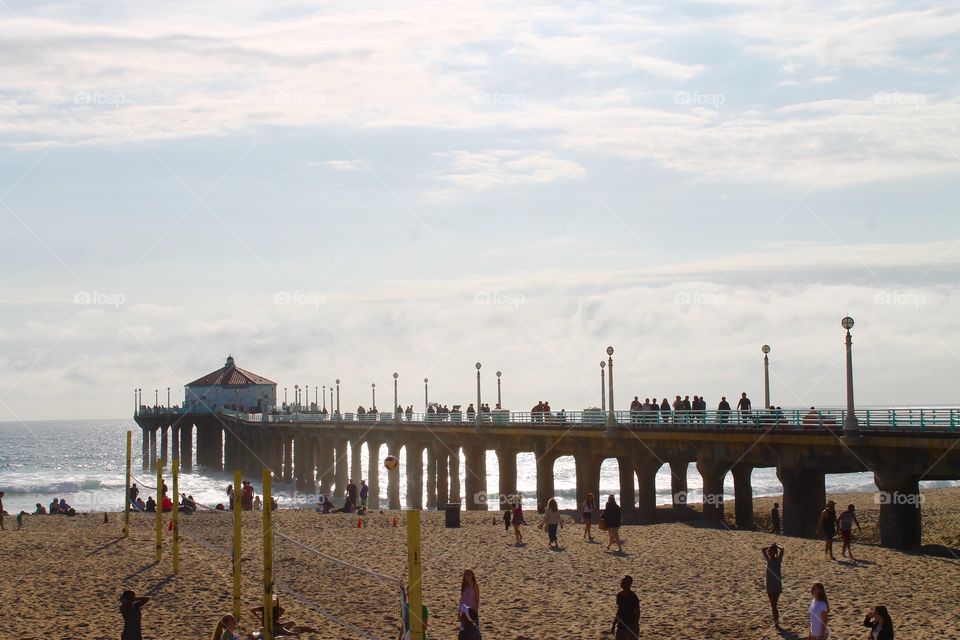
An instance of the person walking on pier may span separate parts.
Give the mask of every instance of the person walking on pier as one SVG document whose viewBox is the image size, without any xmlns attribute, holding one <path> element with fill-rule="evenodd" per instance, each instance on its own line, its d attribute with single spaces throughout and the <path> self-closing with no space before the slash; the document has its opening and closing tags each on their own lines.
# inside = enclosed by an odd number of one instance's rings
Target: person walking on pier
<svg viewBox="0 0 960 640">
<path fill-rule="evenodd" d="M 837 524 L 837 517 L 835 509 L 835 502 L 830 499 L 821 514 L 818 524 L 818 533 L 825 539 L 825 546 L 824 550 L 825 556 L 828 555 L 831 560 L 835 560 L 832 548 L 834 538 L 836 534 Z"/>
<path fill-rule="evenodd" d="M 607 528 L 608 538 L 607 550 L 609 551 L 612 545 L 616 544 L 618 548 L 618 553 L 622 553 L 622 541 L 619 536 L 619 529 L 622 523 L 622 509 L 617 503 L 613 494 L 610 494 L 603 513 L 603 517 Z"/>
<path fill-rule="evenodd" d="M 847 509 L 838 518 L 839 527 L 842 543 L 841 555 L 845 556 L 849 553 L 850 560 L 855 561 L 853 556 L 851 546 L 852 528 L 855 524 L 859 533 L 863 531 L 857 519 L 855 511 L 855 505 L 850 504 Z"/>
<path fill-rule="evenodd" d="M 784 553 L 784 548 L 775 542 L 769 546 L 762 548 L 762 555 L 766 561 L 765 582 L 765 586 L 771 606 L 774 624 L 779 627 L 779 616 L 778 601 L 783 591 L 781 570 Z"/>
<path fill-rule="evenodd" d="M 614 635 L 615 640 L 639 640 L 639 627 L 640 605 L 639 599 L 635 592 L 631 589 L 633 581 L 632 576 L 626 575 L 620 582 L 621 591 L 617 594 L 616 599 L 617 610 L 611 631 Z"/>
<path fill-rule="evenodd" d="M 827 640 L 830 634 L 828 622 L 829 610 L 829 605 L 824 584 L 820 582 L 814 582 L 811 588 L 811 593 L 814 599 L 812 601 L 809 608 L 810 618 L 810 632 L 808 640 Z"/>
<path fill-rule="evenodd" d="M 584 539 L 593 542 L 593 538 L 591 533 L 593 513 L 595 509 L 595 499 L 593 493 L 588 493 L 582 508 L 582 518 L 584 526 Z"/>
<path fill-rule="evenodd" d="M 737 404 L 737 409 L 739 412 L 741 424 L 750 422 L 751 402 L 747 396 L 746 392 L 743 392 Z"/>
</svg>

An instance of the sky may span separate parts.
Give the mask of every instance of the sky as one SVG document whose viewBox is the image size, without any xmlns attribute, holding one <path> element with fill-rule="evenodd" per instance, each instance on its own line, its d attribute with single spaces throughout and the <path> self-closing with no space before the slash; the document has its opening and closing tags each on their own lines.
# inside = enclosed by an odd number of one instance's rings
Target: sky
<svg viewBox="0 0 960 640">
<path fill-rule="evenodd" d="M 432 400 L 461 405 L 475 400 L 475 362 L 481 362 L 483 401 L 496 402 L 496 370 L 502 371 L 503 406 L 526 411 L 540 399 L 570 411 L 600 404 L 599 362 L 614 345 L 616 404 L 639 398 L 699 394 L 713 407 L 721 396 L 763 398 L 762 344 L 770 344 L 772 402 L 785 406 L 841 406 L 845 397 L 842 317 L 852 315 L 857 403 L 862 405 L 955 404 L 960 355 L 960 218 L 957 211 L 960 169 L 960 6 L 935 2 L 500 2 L 202 3 L 30 2 L 4 0 L 0 16 L 0 421 L 131 416 L 134 388 L 181 400 L 183 384 L 218 368 L 230 353 L 240 366 L 287 386 L 340 384 L 345 406 L 369 405 L 371 384 L 378 386 L 378 407 L 389 407 L 395 370 L 400 403 L 421 406 L 426 376 Z"/>
</svg>

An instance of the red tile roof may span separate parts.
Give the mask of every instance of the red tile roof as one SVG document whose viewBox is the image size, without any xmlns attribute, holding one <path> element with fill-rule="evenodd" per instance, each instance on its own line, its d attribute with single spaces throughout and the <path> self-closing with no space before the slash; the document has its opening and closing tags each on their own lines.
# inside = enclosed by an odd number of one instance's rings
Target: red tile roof
<svg viewBox="0 0 960 640">
<path fill-rule="evenodd" d="M 263 377 L 240 368 L 235 365 L 233 357 L 229 356 L 224 367 L 210 373 L 194 381 L 187 384 L 186 386 L 208 386 L 212 385 L 233 386 L 240 386 L 253 384 L 260 385 L 275 385 L 276 383 Z"/>
</svg>

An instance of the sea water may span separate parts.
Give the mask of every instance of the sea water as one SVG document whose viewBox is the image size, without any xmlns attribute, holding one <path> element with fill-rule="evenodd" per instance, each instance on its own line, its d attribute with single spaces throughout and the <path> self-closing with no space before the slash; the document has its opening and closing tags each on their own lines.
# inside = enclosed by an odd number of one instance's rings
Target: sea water
<svg viewBox="0 0 960 640">
<path fill-rule="evenodd" d="M 114 419 L 0 423 L 0 491 L 6 492 L 3 501 L 5 510 L 13 516 L 22 510 L 32 513 L 37 502 L 47 507 L 53 498 L 63 498 L 78 511 L 119 511 L 124 505 L 125 440 L 127 430 L 133 431 L 133 455 L 132 472 L 144 498 L 155 494 L 156 474 L 142 470 L 141 431 L 132 419 Z M 234 480 L 231 473 L 205 471 L 195 465 L 195 472 L 181 474 L 179 491 L 193 496 L 198 503 L 212 508 L 226 501 L 225 487 Z M 576 509 L 576 470 L 572 456 L 563 456 L 554 465 L 555 496 L 562 509 Z M 517 456 L 517 487 L 531 506 L 546 499 L 536 495 L 536 465 L 533 453 L 522 453 Z M 829 474 L 826 479 L 827 493 L 877 491 L 872 473 Z M 783 490 L 773 468 L 757 468 L 752 475 L 754 496 L 779 495 Z M 274 480 L 274 491 L 282 508 L 310 505 L 315 497 L 295 490 L 294 486 Z M 601 466 L 600 495 L 614 494 L 619 498 L 619 471 L 615 460 L 609 459 Z M 492 509 L 497 509 L 498 465 L 496 453 L 490 450 L 487 455 L 487 485 Z M 672 501 L 670 467 L 664 464 L 656 476 L 657 504 L 667 504 Z M 694 465 L 688 471 L 688 500 L 694 504 L 702 499 L 702 483 Z M 406 504 L 405 455 L 400 453 L 401 503 Z M 724 492 L 729 499 L 733 498 L 732 474 L 727 473 Z M 386 501 L 386 472 L 380 468 L 381 500 Z M 929 482 L 922 486 L 957 486 L 957 482 Z M 361 457 L 365 473 L 369 468 L 365 446 Z M 250 478 L 258 495 L 261 487 L 260 477 Z M 168 468 L 165 472 L 166 485 L 172 486 Z M 386 455 L 386 448 L 376 452 L 379 460 Z M 466 467 L 461 457 L 461 477 Z M 465 481 L 461 478 L 461 490 L 465 490 Z"/>
</svg>

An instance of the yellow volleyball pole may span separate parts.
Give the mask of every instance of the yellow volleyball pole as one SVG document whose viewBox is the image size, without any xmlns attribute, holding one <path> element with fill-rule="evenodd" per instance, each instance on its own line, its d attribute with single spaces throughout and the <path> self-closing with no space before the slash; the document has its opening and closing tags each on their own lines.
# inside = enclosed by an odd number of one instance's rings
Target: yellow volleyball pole
<svg viewBox="0 0 960 640">
<path fill-rule="evenodd" d="M 173 530 L 172 545 L 172 554 L 173 572 L 175 575 L 179 573 L 179 493 L 179 460 L 175 457 L 172 461 L 172 496 L 174 501 L 172 515 Z"/>
<path fill-rule="evenodd" d="M 156 561 L 160 562 L 162 558 L 162 497 L 163 475 L 163 469 L 165 462 L 163 459 L 157 459 L 157 481 L 156 485 L 157 497 L 155 524 L 156 542 L 155 541 L 156 551 Z"/>
<path fill-rule="evenodd" d="M 420 530 L 420 510 L 412 510 L 407 512 L 408 558 L 408 603 L 409 611 L 408 615 L 410 635 L 410 640 L 424 640 L 424 623 L 422 616 L 421 559 Z"/>
<path fill-rule="evenodd" d="M 272 611 L 273 605 L 272 529 L 271 490 L 272 472 L 268 469 L 262 469 L 263 515 L 263 582 L 264 590 L 263 623 L 263 640 L 273 640 L 273 616 Z"/>
<path fill-rule="evenodd" d="M 126 464 L 125 499 L 124 520 L 123 533 L 125 538 L 129 538 L 130 526 L 130 497 L 131 475 L 132 439 L 132 431 L 128 430 L 126 434 Z"/>
<path fill-rule="evenodd" d="M 234 470 L 234 484 L 233 529 L 232 575 L 233 579 L 232 595 L 233 599 L 233 614 L 238 623 L 241 615 L 241 536 L 242 512 L 237 492 L 242 483 L 242 475 L 240 470 Z"/>
</svg>

